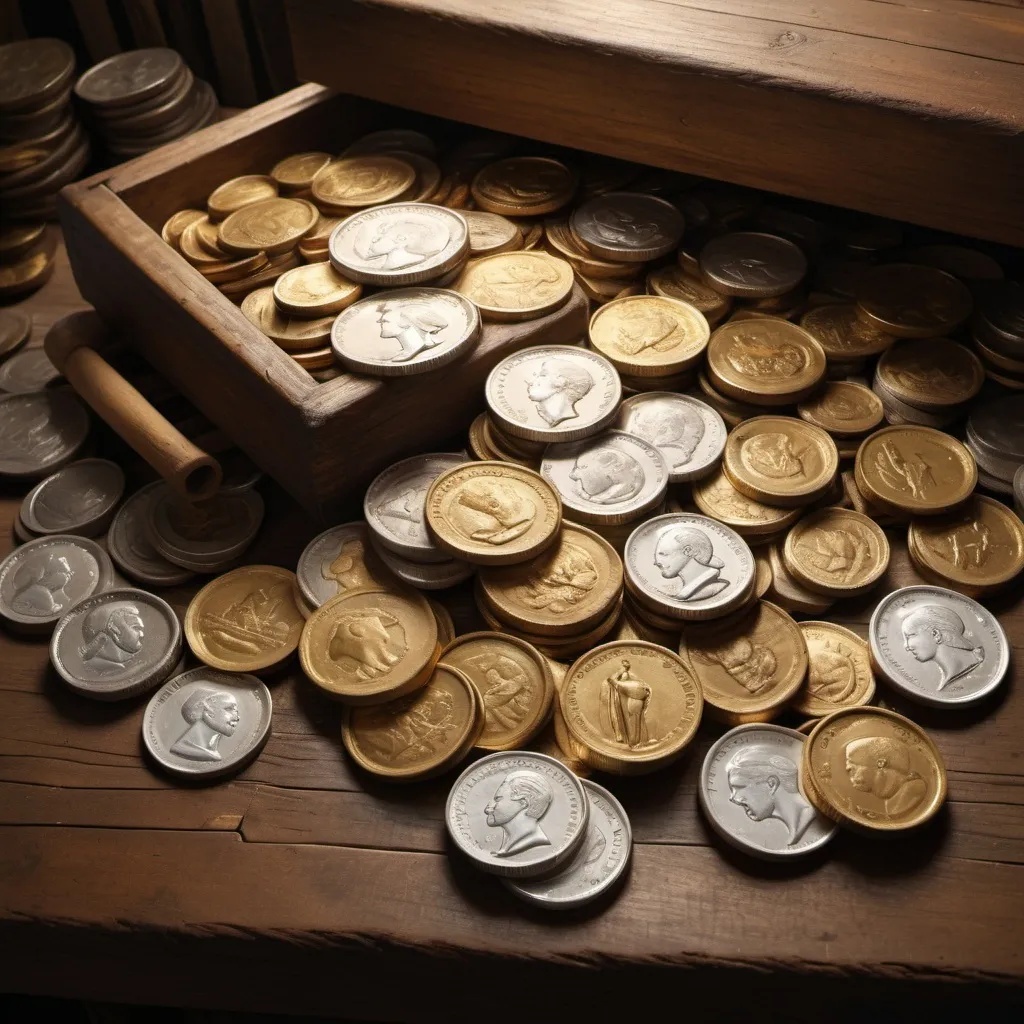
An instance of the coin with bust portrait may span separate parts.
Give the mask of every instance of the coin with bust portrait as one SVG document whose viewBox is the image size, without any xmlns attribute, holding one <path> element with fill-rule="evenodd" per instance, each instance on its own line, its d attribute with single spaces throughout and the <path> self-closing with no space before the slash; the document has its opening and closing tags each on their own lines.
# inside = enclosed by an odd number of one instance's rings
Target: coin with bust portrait
<svg viewBox="0 0 1024 1024">
<path fill-rule="evenodd" d="M 818 718 L 844 707 L 869 705 L 874 698 L 876 689 L 868 644 L 853 631 L 831 622 L 806 620 L 799 623 L 808 651 L 809 665 L 805 683 L 791 701 L 791 707 L 798 713 Z"/>
</svg>

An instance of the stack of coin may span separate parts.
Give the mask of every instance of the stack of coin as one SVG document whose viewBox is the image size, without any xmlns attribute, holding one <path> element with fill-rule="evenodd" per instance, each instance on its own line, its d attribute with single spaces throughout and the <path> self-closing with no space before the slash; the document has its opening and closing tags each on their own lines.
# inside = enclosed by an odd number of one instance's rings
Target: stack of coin
<svg viewBox="0 0 1024 1024">
<path fill-rule="evenodd" d="M 735 488 L 724 469 L 720 468 L 711 475 L 695 483 L 692 489 L 694 503 L 698 511 L 727 525 L 744 538 L 750 547 L 762 547 L 783 540 L 790 527 L 798 520 L 801 514 L 801 508 L 784 508 L 752 499 Z"/>
<path fill-rule="evenodd" d="M 1006 387 L 1016 391 L 1024 390 L 1024 286 L 1015 282 L 1006 282 L 999 285 L 988 287 L 982 296 L 974 323 L 973 342 L 988 377 Z"/>
<path fill-rule="evenodd" d="M 871 389 L 860 383 L 843 380 L 827 382 L 818 393 L 798 404 L 797 411 L 800 418 L 826 431 L 834 439 L 840 459 L 853 459 L 860 444 L 869 434 L 882 425 L 885 418 L 885 410 L 882 400 Z"/>
<path fill-rule="evenodd" d="M 219 113 L 217 98 L 211 86 L 195 77 L 178 52 L 165 48 L 146 48 L 119 53 L 95 65 L 82 74 L 75 86 L 75 94 L 87 111 L 92 129 L 103 142 L 108 154 L 115 159 L 129 159 L 185 136 L 215 121 Z"/>
<path fill-rule="evenodd" d="M 800 319 L 800 325 L 818 341 L 826 355 L 829 378 L 838 379 L 862 373 L 868 360 L 885 352 L 897 339 L 859 315 L 856 305 L 839 301 L 825 301 L 807 310 Z"/>
<path fill-rule="evenodd" d="M 1012 494 L 1015 475 L 1024 462 L 1024 395 L 1007 394 L 979 404 L 971 410 L 966 429 L 966 445 L 977 463 L 979 484 L 987 489 L 1008 495 Z"/>
<path fill-rule="evenodd" d="M 707 243 L 699 253 L 699 266 L 703 281 L 718 292 L 749 303 L 754 311 L 788 317 L 801 302 L 800 289 L 808 270 L 807 256 L 796 243 L 780 236 L 762 232 L 738 231 L 720 235 Z"/>
<path fill-rule="evenodd" d="M 56 237 L 43 221 L 13 221 L 6 223 L 0 222 L 0 300 L 6 300 L 20 297 L 42 286 L 53 273 L 56 250 Z"/>
<path fill-rule="evenodd" d="M 65 185 L 76 179 L 83 171 L 90 157 L 89 139 L 76 120 L 70 101 L 75 65 L 74 53 L 66 43 L 56 39 L 40 38 L 19 41 L 0 46 L 0 207 L 2 219 L 33 222 L 56 219 L 56 194 Z M 0 270 L 0 289 L 6 274 Z"/>
<path fill-rule="evenodd" d="M 488 412 L 483 412 L 476 417 L 471 425 L 468 438 L 468 445 L 471 452 L 481 461 L 504 461 L 535 470 L 539 470 L 546 443 L 541 441 L 532 441 L 507 434 Z"/>
<path fill-rule="evenodd" d="M 28 340 L 32 332 L 33 321 L 31 316 L 19 310 L 5 309 L 0 309 L 0 364 L 22 348 Z M 0 237 L 4 234 L 0 230 Z"/>
</svg>

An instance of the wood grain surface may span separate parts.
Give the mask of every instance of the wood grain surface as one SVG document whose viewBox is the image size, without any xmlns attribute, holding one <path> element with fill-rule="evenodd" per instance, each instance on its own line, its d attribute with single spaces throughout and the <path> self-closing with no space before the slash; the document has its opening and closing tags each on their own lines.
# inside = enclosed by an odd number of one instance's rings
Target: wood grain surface
<svg viewBox="0 0 1024 1024">
<path fill-rule="evenodd" d="M 695 786 L 702 755 L 721 729 L 706 724 L 683 761 L 652 777 L 607 782 L 628 809 L 635 835 L 634 862 L 622 892 L 585 912 L 547 914 L 517 902 L 495 879 L 478 874 L 448 850 L 441 817 L 450 777 L 404 787 L 388 786 L 353 769 L 339 742 L 340 710 L 291 668 L 268 680 L 274 699 L 273 733 L 261 756 L 237 778 L 212 786 L 182 786 L 159 773 L 141 752 L 140 721 L 147 697 L 114 704 L 92 702 L 69 691 L 49 667 L 46 642 L 0 634 L 0 990 L 97 999 L 413 1021 L 565 1021 L 568 1011 L 586 1021 L 620 1020 L 674 1005 L 699 1020 L 862 1021 L 883 1006 L 882 1020 L 1012 1020 L 1024 1004 L 1024 773 L 1022 769 L 1024 606 L 1019 592 L 993 603 L 1014 645 L 1012 677 L 995 700 L 968 712 L 944 712 L 908 705 L 884 687 L 881 698 L 928 728 L 948 763 L 949 806 L 922 834 L 883 842 L 844 833 L 821 855 L 791 866 L 760 864 L 719 843 L 697 810 Z M 291 567 L 316 527 L 287 496 L 270 486 L 266 524 L 248 559 Z M 49 322 L 81 306 L 61 251 L 57 272 L 42 291 L 20 305 L 35 316 L 34 345 Z M 896 555 L 878 594 L 916 580 L 901 540 L 890 531 Z M 6 484 L 0 494 L 0 552 L 7 553 L 21 489 Z M 836 605 L 834 617 L 863 633 L 874 602 L 871 596 Z M 462 632 L 476 624 L 469 590 L 444 595 Z M 182 614 L 194 587 L 162 592 Z"/>
</svg>

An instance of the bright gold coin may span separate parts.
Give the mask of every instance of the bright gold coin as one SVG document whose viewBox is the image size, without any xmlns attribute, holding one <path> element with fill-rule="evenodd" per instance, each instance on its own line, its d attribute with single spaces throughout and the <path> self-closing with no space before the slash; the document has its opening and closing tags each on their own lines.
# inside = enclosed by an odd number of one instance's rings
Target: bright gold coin
<svg viewBox="0 0 1024 1024">
<path fill-rule="evenodd" d="M 623 570 L 621 558 L 610 544 L 591 530 L 564 521 L 558 539 L 547 551 L 531 561 L 511 566 L 484 568 L 477 579 L 487 600 L 503 619 L 520 629 L 552 637 L 583 632 L 597 625 L 607 618 L 622 590 Z"/>
<path fill-rule="evenodd" d="M 277 197 L 278 193 L 278 186 L 270 177 L 263 175 L 245 175 L 227 181 L 214 190 L 207 199 L 207 211 L 211 221 L 222 221 L 232 213 L 248 205 Z"/>
<path fill-rule="evenodd" d="M 807 398 L 825 378 L 826 358 L 821 345 L 805 330 L 787 321 L 775 319 L 731 321 L 719 327 L 712 333 L 707 350 L 709 381 L 728 397 L 759 405 L 789 405 Z"/>
<path fill-rule="evenodd" d="M 908 719 L 889 710 L 873 708 L 844 708 L 822 719 L 804 743 L 800 775 L 809 799 L 825 814 L 842 824 L 872 832 L 891 832 L 917 827 L 935 816 L 946 798 L 947 786 L 946 773 L 940 752 L 924 730 Z"/>
<path fill-rule="evenodd" d="M 312 204 L 302 200 L 283 198 L 273 198 L 247 205 L 229 215 L 219 226 L 218 237 L 222 248 L 242 255 L 264 250 L 269 256 L 282 253 L 290 249 L 316 225 L 319 214 Z"/>
<path fill-rule="evenodd" d="M 886 511 L 894 510 L 916 515 L 938 515 L 961 503 L 971 495 L 977 482 L 977 468 L 973 456 L 961 443 L 941 431 L 921 426 L 903 425 L 883 428 L 865 440 L 858 451 L 855 464 L 855 479 L 857 487 L 865 499 Z"/>
<path fill-rule="evenodd" d="M 213 668 L 231 672 L 256 672 L 276 665 L 296 650 L 305 620 L 295 603 L 293 589 L 295 574 L 277 566 L 251 565 L 236 569 L 214 579 L 200 590 L 189 604 L 184 621 L 185 635 L 195 656 Z"/>
<path fill-rule="evenodd" d="M 865 593 L 883 576 L 889 564 L 890 548 L 884 531 L 870 517 L 851 509 L 831 507 L 811 512 L 805 516 L 790 530 L 783 548 L 783 556 L 787 569 L 798 582 L 812 591 L 834 598 L 854 596 Z"/>
<path fill-rule="evenodd" d="M 197 268 L 207 280 L 217 283 L 231 282 L 254 275 L 264 269 L 269 265 L 268 257 L 262 251 L 252 255 L 239 258 L 199 264 Z"/>
<path fill-rule="evenodd" d="M 454 556 L 478 565 L 506 565 L 525 562 L 537 556 L 557 540 L 562 514 L 560 497 L 548 482 L 534 471 L 498 461 L 464 463 L 443 473 L 433 481 L 425 497 L 425 515 L 428 528 L 438 546 Z"/>
<path fill-rule="evenodd" d="M 791 708 L 800 714 L 821 717 L 841 708 L 868 705 L 875 695 L 875 685 L 868 644 L 852 631 L 836 624 L 822 621 L 803 621 L 799 624 L 807 647 L 809 660 L 808 674 L 804 685 L 792 700 Z"/>
<path fill-rule="evenodd" d="M 1015 513 L 1004 504 L 986 496 L 976 494 L 955 514 L 927 520 L 913 520 L 909 526 L 908 542 L 916 561 L 941 578 L 947 586 L 975 589 L 982 592 L 1003 586 L 1024 571 L 1024 527 Z"/>
<path fill-rule="evenodd" d="M 572 198 L 576 184 L 575 177 L 565 165 L 556 160 L 542 157 L 513 157 L 490 164 L 477 173 L 471 185 L 472 196 L 480 208 L 489 212 L 513 216 L 527 216 L 551 213 L 566 205 Z"/>
<path fill-rule="evenodd" d="M 723 459 L 723 469 L 736 489 L 754 500 L 783 507 L 806 506 L 826 493 L 839 468 L 839 458 L 835 443 L 826 432 L 799 419 L 780 416 L 762 416 L 746 420 L 731 431 L 727 439 Z"/>
<path fill-rule="evenodd" d="M 522 233 L 517 225 L 501 215 L 480 211 L 466 211 L 462 214 L 469 228 L 470 250 L 470 259 L 520 249 L 523 241 Z"/>
<path fill-rule="evenodd" d="M 914 338 L 931 338 L 951 332 L 969 317 L 973 303 L 971 292 L 960 280 L 941 270 L 923 265 L 890 263 L 878 265 L 867 270 L 859 279 L 856 292 L 858 312 L 867 322 L 885 332 L 899 337 Z"/>
<path fill-rule="evenodd" d="M 320 348 L 329 343 L 331 330 L 335 317 L 331 316 L 309 319 L 290 317 L 281 313 L 274 299 L 274 287 L 268 286 L 251 292 L 242 300 L 241 311 L 249 321 L 283 349 L 290 351 L 306 351 Z"/>
<path fill-rule="evenodd" d="M 437 623 L 439 643 L 443 647 L 453 642 L 456 636 L 454 623 L 448 610 L 439 602 L 428 597 L 426 598 Z"/>
<path fill-rule="evenodd" d="M 800 319 L 800 326 L 809 332 L 821 345 L 829 361 L 843 362 L 861 359 L 884 352 L 897 340 L 894 335 L 888 334 L 864 320 L 858 313 L 856 305 L 844 303 L 829 303 L 809 310 Z"/>
<path fill-rule="evenodd" d="M 172 215 L 164 224 L 161 230 L 161 237 L 165 243 L 180 251 L 180 241 L 182 233 L 188 225 L 207 216 L 203 211 L 194 209 L 184 209 Z"/>
<path fill-rule="evenodd" d="M 338 217 L 328 216 L 321 214 L 311 231 L 301 239 L 299 246 L 311 249 L 328 250 L 330 236 L 336 227 L 348 218 L 344 216 Z"/>
<path fill-rule="evenodd" d="M 607 643 L 584 654 L 569 670 L 559 696 L 559 708 L 570 736 L 575 741 L 573 753 L 595 768 L 616 774 L 643 774 L 663 768 L 678 758 L 693 738 L 699 725 L 704 703 L 698 683 L 680 657 L 657 645 L 635 641 Z"/>
<path fill-rule="evenodd" d="M 984 368 L 978 358 L 964 346 L 945 338 L 901 341 L 883 353 L 877 364 L 877 377 L 881 384 L 898 398 L 918 408 L 940 410 L 946 407 L 967 402 L 978 394 L 985 380 Z"/>
<path fill-rule="evenodd" d="M 745 537 L 754 537 L 787 529 L 797 521 L 801 513 L 801 508 L 782 508 L 757 501 L 746 496 L 735 488 L 723 469 L 719 468 L 715 473 L 692 484 L 693 501 L 701 512 L 731 527 Z"/>
<path fill-rule="evenodd" d="M 730 725 L 768 721 L 778 716 L 803 683 L 808 667 L 807 649 L 800 628 L 790 615 L 771 602 L 760 600 L 746 616 L 725 626 L 684 623 L 679 654 L 699 681 L 709 716 Z"/>
<path fill-rule="evenodd" d="M 270 177 L 279 188 L 294 192 L 310 188 L 315 175 L 332 161 L 331 154 L 323 152 L 311 151 L 296 154 L 286 157 L 274 165 L 270 172 Z"/>
<path fill-rule="evenodd" d="M 754 553 L 755 562 L 755 594 L 757 599 L 763 598 L 771 587 L 773 579 L 770 561 L 767 555 L 763 553 L 763 548 Z"/>
<path fill-rule="evenodd" d="M 728 314 L 732 304 L 732 299 L 716 291 L 692 273 L 688 273 L 680 266 L 668 265 L 649 272 L 646 279 L 647 290 L 653 294 L 686 302 L 700 311 L 707 319 L 711 325 L 718 323 Z"/>
<path fill-rule="evenodd" d="M 451 665 L 438 663 L 425 686 L 396 700 L 371 706 L 346 708 L 342 726 L 342 738 L 346 750 L 362 769 L 392 781 L 411 781 L 435 776 L 460 763 L 472 747 L 484 724 L 476 693 L 466 675 Z"/>
<path fill-rule="evenodd" d="M 798 405 L 797 412 L 802 419 L 826 431 L 835 438 L 848 438 L 866 434 L 880 426 L 884 419 L 884 409 L 880 398 L 869 388 L 862 384 L 850 381 L 828 381 L 821 390 Z"/>
<path fill-rule="evenodd" d="M 368 154 L 334 160 L 317 172 L 310 187 L 315 200 L 331 207 L 358 208 L 373 206 L 399 199 L 416 181 L 416 170 L 406 160 L 383 154 Z"/>
<path fill-rule="evenodd" d="M 461 636 L 447 646 L 442 653 L 442 663 L 459 669 L 475 687 L 483 710 L 484 727 L 475 744 L 477 748 L 490 751 L 520 749 L 537 735 L 550 718 L 555 691 L 554 680 L 546 658 L 530 644 L 516 637 L 496 632 L 476 632 Z"/>
<path fill-rule="evenodd" d="M 620 372 L 643 377 L 667 376 L 682 372 L 702 358 L 710 336 L 710 330 L 706 318 L 694 307 L 678 300 L 648 295 L 637 295 L 612 301 L 598 309 L 590 319 L 589 338 L 591 346 L 610 360 Z"/>
<path fill-rule="evenodd" d="M 180 234 L 177 247 L 184 257 L 195 266 L 213 265 L 233 260 L 233 254 L 222 248 L 219 243 L 216 225 L 205 214 L 187 224 Z"/>
<path fill-rule="evenodd" d="M 325 317 L 339 312 L 358 299 L 362 293 L 362 286 L 345 279 L 328 261 L 293 268 L 279 277 L 273 287 L 273 296 L 278 309 L 286 315 L 303 318 Z"/>
<path fill-rule="evenodd" d="M 400 150 L 391 150 L 388 155 L 401 159 L 413 167 L 416 175 L 414 182 L 402 195 L 398 197 L 398 201 L 425 202 L 437 191 L 442 179 L 442 175 L 439 167 L 431 158 L 415 152 Z"/>
<path fill-rule="evenodd" d="M 484 319 L 496 322 L 516 322 L 541 317 L 563 306 L 572 292 L 574 280 L 572 269 L 565 261 L 539 251 L 503 253 L 470 261 L 451 287 L 475 303 Z"/>
<path fill-rule="evenodd" d="M 395 586 L 386 590 L 370 588 L 354 589 L 335 596 L 315 611 L 306 623 L 299 644 L 299 654 L 303 670 L 312 682 L 332 696 L 357 705 L 381 704 L 417 690 L 429 681 L 440 652 L 436 620 L 425 598 L 416 591 Z"/>
</svg>

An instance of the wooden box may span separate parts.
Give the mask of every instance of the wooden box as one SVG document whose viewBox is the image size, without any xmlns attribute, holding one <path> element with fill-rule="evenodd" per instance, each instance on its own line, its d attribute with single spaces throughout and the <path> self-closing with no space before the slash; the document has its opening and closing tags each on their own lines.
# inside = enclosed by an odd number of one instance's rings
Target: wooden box
<svg viewBox="0 0 1024 1024">
<path fill-rule="evenodd" d="M 349 141 L 376 127 L 413 122 L 416 116 L 312 85 L 299 88 L 178 142 L 66 188 L 60 197 L 60 213 L 72 268 L 80 290 L 116 332 L 318 519 L 328 522 L 350 512 L 369 480 L 390 462 L 450 441 L 482 408 L 485 375 L 505 353 L 533 344 L 573 342 L 585 334 L 588 305 L 578 286 L 565 307 L 546 317 L 520 325 L 485 325 L 480 342 L 469 356 L 434 373 L 382 380 L 343 374 L 321 384 L 254 327 L 233 303 L 160 239 L 161 224 L 179 208 L 204 207 L 207 194 L 223 180 L 246 173 L 265 172 L 282 156 L 304 150 L 340 151 Z"/>
</svg>

